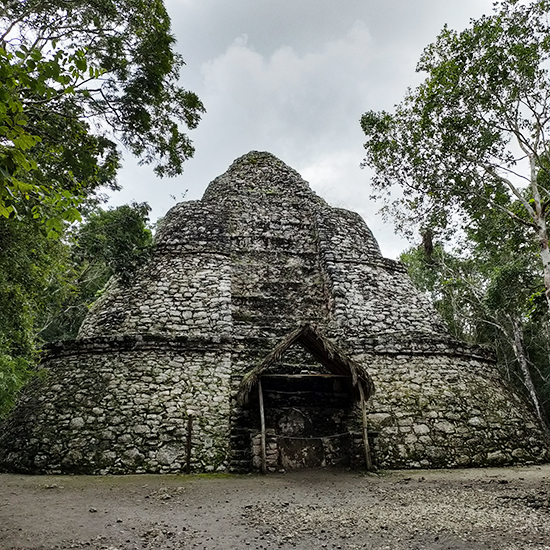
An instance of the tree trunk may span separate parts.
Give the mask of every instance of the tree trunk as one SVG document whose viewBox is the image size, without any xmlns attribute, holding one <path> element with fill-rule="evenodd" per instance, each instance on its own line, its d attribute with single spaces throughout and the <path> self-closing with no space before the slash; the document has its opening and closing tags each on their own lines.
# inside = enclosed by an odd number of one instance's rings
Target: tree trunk
<svg viewBox="0 0 550 550">
<path fill-rule="evenodd" d="M 543 264 L 543 272 L 545 288 L 545 293 L 548 305 L 550 311 L 550 250 L 548 246 L 548 239 L 541 242 L 541 257 Z"/>
<path fill-rule="evenodd" d="M 550 252 L 548 240 L 548 235 L 545 218 L 543 217 L 537 220 L 537 224 L 539 228 L 538 233 L 541 259 L 543 266 L 543 276 L 545 288 L 545 294 L 550 311 Z"/>
<path fill-rule="evenodd" d="M 530 159 L 531 173 L 531 189 L 533 197 L 535 214 L 533 220 L 537 227 L 537 233 L 540 249 L 541 260 L 543 265 L 543 277 L 545 288 L 545 295 L 550 311 L 550 252 L 548 238 L 548 232 L 546 220 L 546 210 L 541 198 L 540 190 L 538 184 L 538 167 L 533 155 Z"/>
<path fill-rule="evenodd" d="M 535 408 L 538 417 L 544 430 L 548 436 L 550 436 L 550 432 L 544 411 L 541 406 L 530 372 L 526 353 L 523 341 L 523 336 L 520 324 L 517 319 L 509 315 L 508 317 L 511 323 L 513 332 L 513 338 L 511 342 L 523 377 L 523 382 L 527 390 Z"/>
</svg>

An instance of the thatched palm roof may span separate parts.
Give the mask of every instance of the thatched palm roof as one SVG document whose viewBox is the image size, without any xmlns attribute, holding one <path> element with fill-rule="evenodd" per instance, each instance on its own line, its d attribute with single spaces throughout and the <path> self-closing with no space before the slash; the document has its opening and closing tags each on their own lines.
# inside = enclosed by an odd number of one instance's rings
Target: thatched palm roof
<svg viewBox="0 0 550 550">
<path fill-rule="evenodd" d="M 320 334 L 316 328 L 309 324 L 305 324 L 287 335 L 265 358 L 262 362 L 246 374 L 241 382 L 237 396 L 238 402 L 242 405 L 248 402 L 249 394 L 257 384 L 262 374 L 279 361 L 288 348 L 297 342 L 306 350 L 320 363 L 326 367 L 332 374 L 350 376 L 355 387 L 361 384 L 366 399 L 373 395 L 375 390 L 374 383 L 365 368 L 345 355 L 335 344 Z"/>
</svg>

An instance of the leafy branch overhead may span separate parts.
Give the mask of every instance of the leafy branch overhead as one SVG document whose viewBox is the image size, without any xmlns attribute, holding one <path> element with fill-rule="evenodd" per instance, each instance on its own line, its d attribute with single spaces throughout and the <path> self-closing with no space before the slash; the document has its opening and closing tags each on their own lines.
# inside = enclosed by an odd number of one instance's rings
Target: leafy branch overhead
<svg viewBox="0 0 550 550">
<path fill-rule="evenodd" d="M 550 82 L 548 72 L 550 53 L 550 25 L 547 17 L 550 7 L 549 0 L 537 0 L 530 3 L 509 0 L 496 4 L 495 13 L 471 22 L 470 27 L 459 33 L 445 27 L 435 42 L 426 48 L 416 70 L 427 73 L 425 81 L 415 89 L 409 91 L 393 113 L 369 111 L 362 116 L 361 125 L 367 137 L 364 164 L 376 170 L 372 182 L 377 196 L 386 199 L 386 211 L 394 217 L 402 230 L 409 231 L 415 225 L 441 231 L 453 231 L 457 223 L 465 230 L 475 228 L 476 223 L 491 212 L 505 213 L 509 221 L 522 227 L 525 235 L 537 244 L 549 303 L 550 299 L 550 251 L 548 247 L 547 219 L 550 202 L 550 152 L 548 140 L 550 128 Z M 391 192 L 394 187 L 399 187 L 400 196 L 392 201 Z"/>
<path fill-rule="evenodd" d="M 0 8 L 0 215 L 5 217 L 29 215 L 47 220 L 51 230 L 59 232 L 61 221 L 78 219 L 78 205 L 102 186 L 116 188 L 116 173 L 120 164 L 119 141 L 144 163 L 153 163 L 159 176 L 173 176 L 181 173 L 184 161 L 193 156 L 193 145 L 185 131 L 196 127 L 205 108 L 195 94 L 180 87 L 178 82 L 183 60 L 174 50 L 175 41 L 170 32 L 170 21 L 161 0 L 29 0 L 25 2 L 7 0 Z"/>
</svg>

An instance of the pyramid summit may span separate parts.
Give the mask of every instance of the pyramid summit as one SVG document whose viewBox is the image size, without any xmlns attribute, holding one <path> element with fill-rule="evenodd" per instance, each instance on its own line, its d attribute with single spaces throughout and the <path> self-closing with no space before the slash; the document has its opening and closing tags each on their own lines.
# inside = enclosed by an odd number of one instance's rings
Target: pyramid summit
<svg viewBox="0 0 550 550">
<path fill-rule="evenodd" d="M 269 470 L 332 466 L 396 468 L 478 466 L 541 462 L 548 458 L 548 443 L 527 403 L 502 381 L 491 353 L 451 339 L 432 305 L 413 286 L 401 264 L 384 258 L 369 228 L 358 214 L 332 207 L 314 193 L 297 172 L 269 153 L 253 151 L 236 160 L 223 175 L 211 182 L 201 200 L 180 203 L 168 212 L 157 231 L 152 258 L 126 285 L 114 277 L 90 311 L 76 340 L 51 345 L 42 365 L 48 374 L 29 383 L 0 433 L 0 467 L 6 470 L 43 473 L 114 473 Z"/>
<path fill-rule="evenodd" d="M 309 198 L 316 202 L 323 201 L 313 193 L 307 182 L 303 180 L 300 174 L 270 153 L 265 152 L 252 151 L 235 160 L 226 172 L 210 183 L 203 197 L 203 201 L 218 201 L 227 198 L 234 199 L 243 195 L 249 195 L 257 193 L 282 193 L 296 197 Z"/>
</svg>

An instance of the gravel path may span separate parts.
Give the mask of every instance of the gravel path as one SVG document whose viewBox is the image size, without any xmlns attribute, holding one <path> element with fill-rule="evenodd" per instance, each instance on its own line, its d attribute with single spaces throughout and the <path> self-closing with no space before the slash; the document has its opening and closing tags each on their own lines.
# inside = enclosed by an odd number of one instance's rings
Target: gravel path
<svg viewBox="0 0 550 550">
<path fill-rule="evenodd" d="M 330 470 L 306 471 L 261 476 L 121 476 L 85 477 L 0 475 L 0 550 L 57 550 L 73 548 L 97 550 L 262 549 L 372 549 L 403 550 L 424 549 L 483 550 L 550 549 L 550 465 L 517 469 L 494 469 L 384 472 L 379 475 Z"/>
</svg>

